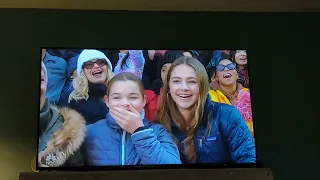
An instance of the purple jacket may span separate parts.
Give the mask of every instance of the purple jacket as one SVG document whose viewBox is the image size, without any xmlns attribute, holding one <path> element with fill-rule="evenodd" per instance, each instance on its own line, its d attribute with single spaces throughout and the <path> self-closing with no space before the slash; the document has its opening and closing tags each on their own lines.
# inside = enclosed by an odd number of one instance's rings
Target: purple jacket
<svg viewBox="0 0 320 180">
<path fill-rule="evenodd" d="M 121 67 L 122 61 L 126 54 L 120 53 L 119 54 L 119 59 L 116 66 L 114 68 L 114 74 L 116 75 L 123 72 L 130 72 L 136 75 L 141 79 L 142 79 L 143 69 L 144 71 L 145 58 L 144 58 L 142 50 L 129 50 L 129 56 L 126 60 L 126 64 Z"/>
</svg>

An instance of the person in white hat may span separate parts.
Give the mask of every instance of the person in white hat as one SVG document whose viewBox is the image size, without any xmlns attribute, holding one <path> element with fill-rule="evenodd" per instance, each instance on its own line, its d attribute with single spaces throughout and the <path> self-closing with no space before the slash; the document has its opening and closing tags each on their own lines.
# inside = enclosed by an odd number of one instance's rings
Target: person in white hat
<svg viewBox="0 0 320 180">
<path fill-rule="evenodd" d="M 69 106 L 74 109 L 81 113 L 85 119 L 87 124 L 94 123 L 99 120 L 105 118 L 106 114 L 109 110 L 103 100 L 106 93 L 106 88 L 108 83 L 113 76 L 112 65 L 110 61 L 105 54 L 100 51 L 93 49 L 84 49 L 80 54 L 78 58 L 77 65 L 77 77 L 73 81 L 73 87 L 74 89 L 71 93 L 69 97 Z"/>
<path fill-rule="evenodd" d="M 40 117 L 38 131 L 39 129 L 38 158 L 38 167 L 67 167 L 84 166 L 84 160 L 80 148 L 85 139 L 86 133 L 86 126 L 84 118 L 76 111 L 69 108 L 58 108 L 50 103 L 48 99 L 45 94 L 46 94 L 48 80 L 47 73 L 47 69 L 41 60 L 41 74 L 40 97 Z"/>
</svg>

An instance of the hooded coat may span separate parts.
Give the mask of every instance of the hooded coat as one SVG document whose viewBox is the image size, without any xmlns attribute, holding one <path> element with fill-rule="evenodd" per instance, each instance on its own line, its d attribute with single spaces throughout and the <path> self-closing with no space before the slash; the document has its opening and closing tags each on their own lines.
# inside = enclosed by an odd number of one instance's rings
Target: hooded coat
<svg viewBox="0 0 320 180">
<path fill-rule="evenodd" d="M 47 99 L 45 103 L 40 112 L 39 138 L 38 151 L 38 165 L 41 167 L 54 167 L 69 166 L 67 167 L 83 166 L 84 162 L 80 150 L 80 148 L 85 138 L 86 130 L 85 120 L 79 113 L 74 110 L 66 108 L 58 108 L 50 104 Z"/>
</svg>

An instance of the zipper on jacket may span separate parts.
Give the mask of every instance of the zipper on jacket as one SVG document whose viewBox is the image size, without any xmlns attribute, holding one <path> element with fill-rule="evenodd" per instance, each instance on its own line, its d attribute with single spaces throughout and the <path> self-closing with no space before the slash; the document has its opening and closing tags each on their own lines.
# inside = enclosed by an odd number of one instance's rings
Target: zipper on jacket
<svg viewBox="0 0 320 180">
<path fill-rule="evenodd" d="M 199 139 L 199 147 L 202 148 L 202 139 Z"/>
<path fill-rule="evenodd" d="M 126 131 L 124 131 L 122 132 L 121 147 L 121 165 L 125 165 L 125 145 Z"/>
</svg>

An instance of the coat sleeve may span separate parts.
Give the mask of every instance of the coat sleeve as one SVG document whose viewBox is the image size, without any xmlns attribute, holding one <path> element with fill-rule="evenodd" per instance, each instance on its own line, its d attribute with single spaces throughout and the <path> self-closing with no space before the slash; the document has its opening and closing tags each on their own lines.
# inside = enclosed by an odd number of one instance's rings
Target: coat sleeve
<svg viewBox="0 0 320 180">
<path fill-rule="evenodd" d="M 138 154 L 140 155 L 142 165 L 151 164 L 181 164 L 180 158 L 179 151 L 176 145 L 173 141 L 171 136 L 164 127 L 159 125 L 159 130 L 155 128 L 151 128 L 147 129 L 134 133 L 131 137 Z"/>
<path fill-rule="evenodd" d="M 228 145 L 232 160 L 237 163 L 254 163 L 256 162 L 256 158 L 255 143 L 253 138 L 244 120 L 241 115 L 236 108 L 233 108 L 230 113 L 229 119 L 224 127 L 224 134 L 227 140 Z"/>
<path fill-rule="evenodd" d="M 64 167 L 80 167 L 85 165 L 84 158 L 83 153 L 82 155 L 82 150 L 80 149 L 74 153 L 74 155 L 69 158 L 68 159 L 64 165 Z"/>
<path fill-rule="evenodd" d="M 145 62 L 145 58 L 144 58 L 142 50 L 129 50 L 129 59 L 128 59 L 133 66 L 133 68 L 138 70 L 142 72 L 143 72 Z"/>
</svg>

